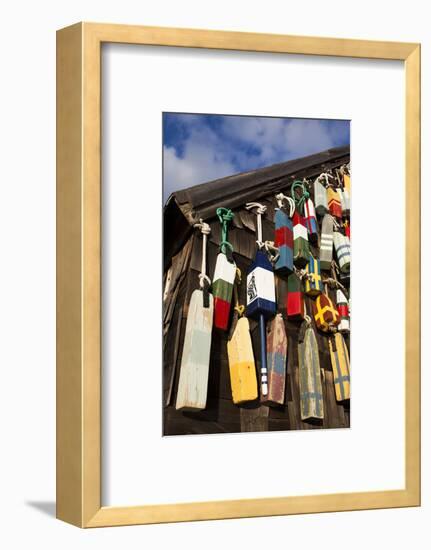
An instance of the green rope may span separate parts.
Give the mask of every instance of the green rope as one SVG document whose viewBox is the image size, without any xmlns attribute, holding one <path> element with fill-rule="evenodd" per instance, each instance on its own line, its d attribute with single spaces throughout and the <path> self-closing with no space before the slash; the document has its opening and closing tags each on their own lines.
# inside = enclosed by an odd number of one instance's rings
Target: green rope
<svg viewBox="0 0 431 550">
<path fill-rule="evenodd" d="M 216 213 L 222 226 L 222 233 L 220 247 L 221 252 L 226 255 L 227 253 L 226 249 L 229 248 L 231 253 L 233 251 L 233 247 L 229 241 L 227 237 L 228 233 L 228 226 L 234 217 L 232 210 L 225 208 L 221 207 L 216 210 Z"/>
<path fill-rule="evenodd" d="M 295 180 L 292 185 L 291 190 L 291 194 L 297 208 L 298 212 L 303 213 L 304 205 L 306 201 L 310 196 L 310 195 L 305 186 L 303 182 L 299 180 Z M 298 197 L 295 191 L 297 189 L 301 189 L 302 192 L 301 196 Z"/>
</svg>

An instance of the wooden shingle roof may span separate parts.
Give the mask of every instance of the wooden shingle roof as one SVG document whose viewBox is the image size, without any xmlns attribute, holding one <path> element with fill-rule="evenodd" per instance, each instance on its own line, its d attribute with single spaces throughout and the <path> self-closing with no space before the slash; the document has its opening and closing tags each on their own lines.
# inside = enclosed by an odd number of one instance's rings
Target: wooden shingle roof
<svg viewBox="0 0 431 550">
<path fill-rule="evenodd" d="M 198 222 L 200 218 L 209 221 L 215 218 L 217 207 L 222 206 L 235 210 L 242 209 L 247 202 L 257 201 L 281 191 L 287 192 L 294 179 L 314 178 L 323 172 L 346 163 L 350 162 L 350 145 L 331 149 L 315 154 L 251 171 L 238 174 L 200 184 L 174 192 L 169 198 L 164 208 L 164 269 L 168 266 L 173 255 L 177 253 L 189 235 L 193 224 Z M 245 210 L 240 218 L 248 216 Z"/>
<path fill-rule="evenodd" d="M 207 182 L 185 189 L 177 191 L 171 195 L 168 201 L 174 200 L 183 214 L 191 225 L 199 221 L 199 218 L 210 219 L 215 216 L 215 210 L 222 202 L 224 207 L 233 209 L 250 201 L 256 201 L 265 196 L 279 192 L 281 180 L 287 180 L 283 183 L 287 188 L 294 179 L 309 178 L 316 177 L 324 171 L 348 161 L 350 157 L 350 146 L 344 146 L 330 149 L 319 153 L 293 160 Z"/>
</svg>

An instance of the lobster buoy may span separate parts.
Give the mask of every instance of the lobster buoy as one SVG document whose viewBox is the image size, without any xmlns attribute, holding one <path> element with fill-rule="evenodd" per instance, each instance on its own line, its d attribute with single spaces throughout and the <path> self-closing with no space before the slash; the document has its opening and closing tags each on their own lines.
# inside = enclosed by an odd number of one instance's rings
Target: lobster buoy
<svg viewBox="0 0 431 550">
<path fill-rule="evenodd" d="M 333 236 L 334 240 L 334 245 L 340 270 L 343 273 L 348 273 L 350 270 L 350 242 L 349 238 L 341 233 L 336 231 Z"/>
<path fill-rule="evenodd" d="M 321 269 L 326 270 L 330 270 L 332 262 L 333 238 L 333 230 L 334 224 L 332 216 L 326 213 L 322 221 L 322 226 L 320 244 L 320 265 Z"/>
<path fill-rule="evenodd" d="M 247 303 L 246 312 L 247 316 L 258 320 L 261 314 L 266 320 L 274 315 L 276 311 L 275 288 L 274 276 L 272 266 L 265 251 L 263 250 L 258 250 L 253 261 L 248 270 L 247 277 Z"/>
<path fill-rule="evenodd" d="M 233 218 L 233 214 L 231 210 L 222 207 L 217 209 L 217 215 L 222 226 L 222 234 L 220 246 L 220 251 L 217 257 L 215 270 L 213 278 L 212 291 L 214 299 L 214 327 L 223 330 L 227 330 L 229 322 L 233 289 L 236 273 L 236 265 L 233 259 L 232 252 L 232 246 L 227 239 L 227 228 L 229 223 Z"/>
<path fill-rule="evenodd" d="M 344 230 L 346 237 L 348 237 L 350 242 L 351 234 L 351 230 L 350 225 L 348 220 L 345 220 L 343 223 Z"/>
<path fill-rule="evenodd" d="M 328 187 L 327 191 L 328 203 L 329 212 L 333 216 L 337 218 L 342 218 L 342 211 L 340 195 L 337 190 L 332 188 L 333 187 Z"/>
<path fill-rule="evenodd" d="M 343 178 L 344 188 L 349 194 L 350 195 L 351 184 L 351 180 L 350 175 L 345 172 L 343 174 Z"/>
<path fill-rule="evenodd" d="M 314 320 L 318 329 L 324 332 L 329 332 L 336 329 L 340 322 L 340 316 L 332 301 L 326 293 L 319 294 L 313 304 L 313 312 Z"/>
<path fill-rule="evenodd" d="M 265 324 L 267 320 L 274 316 L 276 312 L 275 285 L 274 275 L 272 265 L 266 253 L 263 248 L 262 235 L 262 226 L 261 217 L 267 208 L 258 203 L 248 203 L 245 208 L 249 209 L 256 208 L 257 216 L 257 244 L 258 248 L 254 261 L 250 266 L 247 273 L 247 295 L 246 316 L 258 320 L 259 325 L 261 352 L 261 395 L 266 396 L 268 392 L 266 352 L 266 329 Z"/>
<path fill-rule="evenodd" d="M 304 204 L 304 216 L 307 229 L 308 233 L 308 237 L 311 242 L 316 242 L 318 238 L 318 228 L 315 210 L 315 208 L 312 200 L 309 197 Z"/>
<path fill-rule="evenodd" d="M 336 401 L 344 401 L 350 399 L 350 366 L 348 350 L 343 337 L 340 333 L 337 333 L 329 338 L 329 342 L 331 363 L 333 372 Z"/>
<path fill-rule="evenodd" d="M 322 280 L 320 269 L 320 261 L 312 256 L 310 256 L 310 260 L 306 267 L 306 274 L 307 276 L 305 280 L 305 294 L 312 297 L 316 296 L 322 293 L 323 289 L 323 285 Z"/>
<path fill-rule="evenodd" d="M 338 289 L 337 288 L 336 295 L 337 309 L 340 316 L 340 322 L 337 329 L 341 332 L 349 332 L 350 330 L 349 309 L 347 299 L 345 295 L 342 290 Z"/>
<path fill-rule="evenodd" d="M 275 264 L 275 271 L 283 275 L 288 275 L 293 272 L 293 226 L 291 218 L 293 214 L 295 206 L 294 201 L 290 198 L 280 193 L 275 196 L 279 205 L 275 212 L 275 232 L 274 245 L 278 248 L 279 254 L 278 258 Z M 290 206 L 290 217 L 283 207 L 283 202 L 284 198 L 288 201 Z"/>
<path fill-rule="evenodd" d="M 313 186 L 314 188 L 314 202 L 315 210 L 318 215 L 323 216 L 328 212 L 328 204 L 326 188 L 324 186 L 321 182 L 321 178 L 325 175 L 321 174 L 314 182 Z"/>
<path fill-rule="evenodd" d="M 254 400 L 258 398 L 257 378 L 253 351 L 250 333 L 249 320 L 242 316 L 245 307 L 237 305 L 235 308 L 238 312 L 239 318 L 236 323 L 232 335 L 227 344 L 230 378 L 231 383 L 232 399 L 234 404 L 239 404 Z"/>
<path fill-rule="evenodd" d="M 309 261 L 310 251 L 308 239 L 308 233 L 303 216 L 296 211 L 294 212 L 293 219 L 293 226 L 294 250 L 293 257 L 294 265 L 298 268 L 304 268 Z"/>
<path fill-rule="evenodd" d="M 288 342 L 283 319 L 282 314 L 280 312 L 269 322 L 266 340 L 267 342 L 267 357 L 268 379 L 268 391 L 267 395 L 262 397 L 261 402 L 270 405 L 283 405 L 285 401 L 286 367 Z"/>
<path fill-rule="evenodd" d="M 301 416 L 301 420 L 316 419 L 320 420 L 324 418 L 323 396 L 321 376 L 318 346 L 316 336 L 308 318 L 303 323 L 299 332 L 298 343 L 299 377 L 300 402 Z"/>
<path fill-rule="evenodd" d="M 304 319 L 305 311 L 304 299 L 302 291 L 301 279 L 297 275 L 295 272 L 288 277 L 288 286 L 287 291 L 286 306 L 287 316 L 289 320 L 296 321 L 301 321 Z"/>
<path fill-rule="evenodd" d="M 350 196 L 349 192 L 345 189 L 338 189 L 340 196 L 341 207 L 343 216 L 347 216 L 350 215 Z"/>
<path fill-rule="evenodd" d="M 201 220 L 195 227 L 199 227 L 203 235 L 203 246 L 201 272 L 199 276 L 199 282 L 200 288 L 193 291 L 189 305 L 181 361 L 176 403 L 176 410 L 198 411 L 206 408 L 211 342 L 213 319 L 213 296 L 208 292 L 211 282 L 206 273 L 206 254 L 207 236 L 210 232 L 210 226 Z"/>
</svg>

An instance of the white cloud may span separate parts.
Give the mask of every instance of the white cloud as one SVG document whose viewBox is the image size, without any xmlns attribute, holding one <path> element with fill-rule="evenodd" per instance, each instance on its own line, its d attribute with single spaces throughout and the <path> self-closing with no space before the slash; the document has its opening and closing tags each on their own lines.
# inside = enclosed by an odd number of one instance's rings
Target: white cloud
<svg viewBox="0 0 431 550">
<path fill-rule="evenodd" d="M 297 158 L 329 149 L 335 145 L 337 135 L 326 121 L 306 119 L 285 119 L 231 116 L 223 117 L 221 125 L 214 131 L 202 117 L 195 115 L 184 115 L 180 121 L 187 125 L 188 137 L 182 144 L 183 148 L 181 156 L 174 147 L 164 147 L 164 194 L 165 200 L 173 191 L 236 173 Z"/>
<path fill-rule="evenodd" d="M 184 153 L 180 158 L 174 147 L 164 147 L 164 197 L 166 200 L 173 191 L 229 175 L 239 171 L 230 158 L 230 152 L 216 134 L 206 127 L 197 127 L 192 129 L 191 134 L 184 147 Z"/>
</svg>

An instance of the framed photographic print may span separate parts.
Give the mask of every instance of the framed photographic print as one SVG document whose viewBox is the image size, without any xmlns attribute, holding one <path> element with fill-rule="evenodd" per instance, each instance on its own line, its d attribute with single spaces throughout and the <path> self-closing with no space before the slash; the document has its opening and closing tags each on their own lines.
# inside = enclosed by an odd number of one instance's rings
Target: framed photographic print
<svg viewBox="0 0 431 550">
<path fill-rule="evenodd" d="M 420 48 L 417 44 L 82 23 L 57 31 L 57 517 L 80 527 L 92 527 L 411 506 L 420 505 Z"/>
</svg>

